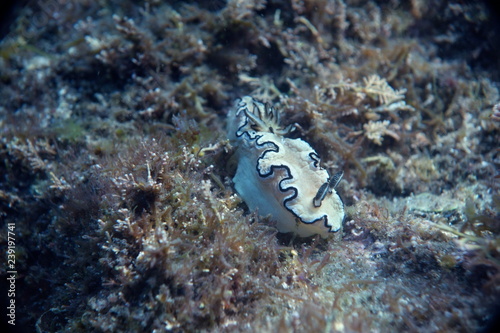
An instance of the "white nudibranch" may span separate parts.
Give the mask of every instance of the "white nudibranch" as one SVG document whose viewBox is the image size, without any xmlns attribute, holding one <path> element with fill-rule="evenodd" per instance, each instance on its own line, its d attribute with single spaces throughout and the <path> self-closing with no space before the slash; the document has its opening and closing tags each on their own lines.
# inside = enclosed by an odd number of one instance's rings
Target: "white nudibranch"
<svg viewBox="0 0 500 333">
<path fill-rule="evenodd" d="M 281 127 L 278 110 L 249 96 L 245 96 L 237 101 L 234 109 L 229 112 L 228 117 L 229 140 L 237 147 L 238 168 L 233 179 L 236 190 L 252 211 L 257 210 L 261 216 L 271 215 L 277 223 L 277 229 L 282 233 L 292 232 L 303 238 L 317 234 L 325 238 L 330 234 L 340 231 L 344 217 L 344 205 L 334 187 L 340 182 L 343 173 L 339 172 L 330 177 L 327 171 L 320 166 L 320 158 L 313 148 L 302 139 L 291 139 L 284 136 L 294 130 L 296 126 Z"/>
</svg>

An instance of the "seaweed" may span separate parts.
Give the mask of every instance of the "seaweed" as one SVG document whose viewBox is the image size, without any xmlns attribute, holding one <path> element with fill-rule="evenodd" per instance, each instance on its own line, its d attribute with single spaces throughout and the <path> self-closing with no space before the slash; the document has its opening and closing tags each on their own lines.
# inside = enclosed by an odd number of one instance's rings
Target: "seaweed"
<svg viewBox="0 0 500 333">
<path fill-rule="evenodd" d="M 0 218 L 2 225 L 16 225 L 16 284 L 17 324 L 39 331 L 170 331 L 448 331 L 476 331 L 486 327 L 499 296 L 499 114 L 498 27 L 493 10 L 484 3 L 449 3 L 445 1 L 268 0 L 103 2 L 53 1 L 28 2 L 0 42 Z M 303 138 L 319 153 L 324 169 L 345 171 L 337 188 L 346 206 L 344 233 L 336 240 L 296 239 L 275 233 L 273 218 L 251 213 L 233 189 L 234 150 L 227 141 L 225 118 L 237 98 L 249 94 L 280 109 L 284 125 L 296 125 L 298 130 L 288 135 Z M 0 248 L 6 253 L 8 241 L 5 231 L 0 236 Z"/>
</svg>

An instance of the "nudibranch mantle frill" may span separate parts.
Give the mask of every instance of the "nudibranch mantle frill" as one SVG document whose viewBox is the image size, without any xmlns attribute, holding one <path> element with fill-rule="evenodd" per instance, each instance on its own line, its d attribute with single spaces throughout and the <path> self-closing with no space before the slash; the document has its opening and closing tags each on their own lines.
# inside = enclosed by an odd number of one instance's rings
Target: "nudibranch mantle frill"
<svg viewBox="0 0 500 333">
<path fill-rule="evenodd" d="M 238 167 L 233 180 L 236 190 L 252 211 L 257 209 L 261 216 L 271 215 L 277 223 L 277 229 L 282 233 L 292 232 L 303 238 L 319 233 L 325 239 L 329 234 L 340 231 L 344 217 L 344 209 L 342 201 L 333 187 L 334 187 L 342 175 L 335 175 L 334 186 L 329 186 L 332 182 L 327 171 L 320 166 L 320 157 L 308 143 L 300 139 L 291 139 L 284 136 L 293 130 L 293 125 L 283 129 L 279 123 L 279 113 L 273 108 L 248 96 L 237 101 L 235 109 L 230 111 L 228 115 L 229 140 L 237 146 Z"/>
</svg>

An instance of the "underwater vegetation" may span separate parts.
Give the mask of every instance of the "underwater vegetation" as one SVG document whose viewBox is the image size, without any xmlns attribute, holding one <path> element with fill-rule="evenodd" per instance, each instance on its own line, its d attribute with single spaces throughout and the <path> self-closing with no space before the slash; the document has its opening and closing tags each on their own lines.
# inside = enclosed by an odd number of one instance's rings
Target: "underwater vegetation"
<svg viewBox="0 0 500 333">
<path fill-rule="evenodd" d="M 16 322 L 14 329 L 42 332 L 182 332 L 186 331 L 315 332 L 423 331 L 460 332 L 487 330 L 499 304 L 500 280 L 500 32 L 496 10 L 482 2 L 426 0 L 398 1 L 314 0 L 108 1 L 41 0 L 26 3 L 0 42 L 0 249 L 9 253 L 7 226 L 15 226 Z M 344 177 L 333 186 L 344 204 L 345 218 L 334 239 L 302 238 L 278 232 L 280 221 L 259 214 L 237 192 L 238 149 L 228 138 L 227 121 L 236 100 L 244 95 L 274 106 L 280 113 L 280 135 L 294 142 L 303 142 L 321 158 L 321 168 L 332 177 L 341 169 Z M 331 193 L 313 189 L 313 205 L 323 205 Z M 9 269 L 3 263 L 0 267 L 3 282 Z M 8 294 L 2 283 L 2 299 Z"/>
</svg>

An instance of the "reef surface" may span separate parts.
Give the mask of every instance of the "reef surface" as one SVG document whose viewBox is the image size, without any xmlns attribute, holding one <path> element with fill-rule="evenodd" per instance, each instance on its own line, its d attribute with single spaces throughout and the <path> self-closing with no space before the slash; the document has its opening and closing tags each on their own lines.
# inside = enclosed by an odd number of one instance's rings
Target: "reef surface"
<svg viewBox="0 0 500 333">
<path fill-rule="evenodd" d="M 184 331 L 315 332 L 470 332 L 490 329 L 500 293 L 500 92 L 500 33 L 498 12 L 484 2 L 425 0 L 398 1 L 316 0 L 107 1 L 43 0 L 29 2 L 13 12 L 0 40 L 0 200 L 2 300 L 8 295 L 7 272 L 16 270 L 15 295 L 15 326 L 9 328 L 41 332 L 180 332 Z M 336 240 L 303 239 L 277 234 L 272 217 L 258 217 L 234 191 L 234 149 L 226 138 L 226 116 L 236 99 L 247 94 L 279 108 L 283 125 L 299 124 L 292 136 L 303 138 L 320 154 L 323 168 L 345 171 L 337 189 L 347 208 L 342 234 Z M 12 267 L 7 267 L 8 253 L 14 254 Z"/>
</svg>

